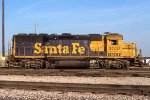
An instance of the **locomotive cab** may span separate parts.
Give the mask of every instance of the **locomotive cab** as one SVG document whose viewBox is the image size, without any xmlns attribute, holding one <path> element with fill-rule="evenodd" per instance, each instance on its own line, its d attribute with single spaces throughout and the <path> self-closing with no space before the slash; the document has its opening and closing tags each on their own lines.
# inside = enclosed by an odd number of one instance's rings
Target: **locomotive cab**
<svg viewBox="0 0 150 100">
<path fill-rule="evenodd" d="M 107 48 L 106 46 L 107 56 L 111 58 L 112 57 L 113 58 L 117 58 L 121 56 L 122 50 L 121 52 L 122 48 L 121 47 L 123 38 L 122 35 L 118 34 L 106 34 L 106 44 Z"/>
<path fill-rule="evenodd" d="M 123 36 L 119 34 L 106 34 L 106 42 L 107 48 L 106 46 L 107 50 L 106 48 L 107 52 L 107 56 L 111 58 L 135 58 L 136 56 L 136 44 L 132 43 L 124 43 L 123 40 Z"/>
</svg>

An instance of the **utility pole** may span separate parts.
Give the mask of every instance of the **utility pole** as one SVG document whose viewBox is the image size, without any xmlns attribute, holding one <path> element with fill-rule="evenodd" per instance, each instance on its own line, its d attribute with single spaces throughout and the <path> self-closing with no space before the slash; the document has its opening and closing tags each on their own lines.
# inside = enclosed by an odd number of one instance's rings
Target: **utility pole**
<svg viewBox="0 0 150 100">
<path fill-rule="evenodd" d="M 8 41 L 8 58 L 10 55 L 10 45 Z"/>
<path fill-rule="evenodd" d="M 5 57 L 5 26 L 4 19 L 5 21 L 4 17 L 5 13 L 4 15 L 4 0 L 2 0 L 2 57 Z"/>
<path fill-rule="evenodd" d="M 37 27 L 35 22 L 35 35 L 37 32 Z"/>
<path fill-rule="evenodd" d="M 34 26 L 34 32 L 36 35 L 37 31 L 37 24 L 36 23 L 32 26 Z"/>
</svg>

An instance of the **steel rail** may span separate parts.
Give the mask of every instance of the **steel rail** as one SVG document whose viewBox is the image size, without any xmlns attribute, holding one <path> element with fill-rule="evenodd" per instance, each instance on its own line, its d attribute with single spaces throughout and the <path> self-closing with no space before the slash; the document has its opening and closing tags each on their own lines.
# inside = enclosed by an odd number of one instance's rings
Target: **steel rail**
<svg viewBox="0 0 150 100">
<path fill-rule="evenodd" d="M 83 92 L 96 93 L 102 93 L 117 94 L 132 95 L 136 94 L 141 95 L 150 96 L 150 86 L 144 85 L 120 85 L 104 84 L 80 84 L 64 83 L 57 83 L 41 82 L 31 82 L 15 81 L 0 81 L 0 88 L 7 89 L 15 89 L 32 90 L 37 91 L 41 90 L 48 91 L 54 91 L 71 92 L 80 92 L 85 93 Z"/>
<path fill-rule="evenodd" d="M 98 69 L 22 69 L 24 68 L 19 69 L 15 68 L 11 69 L 2 68 L 2 70 L 0 67 L 0 75 L 28 75 L 33 76 L 31 75 L 44 76 L 84 76 L 101 77 L 150 77 L 150 69 L 148 70 L 149 69 L 143 70 L 117 70 L 119 69 L 115 70 L 115 69 L 112 70 L 108 69 L 110 70 Z"/>
</svg>

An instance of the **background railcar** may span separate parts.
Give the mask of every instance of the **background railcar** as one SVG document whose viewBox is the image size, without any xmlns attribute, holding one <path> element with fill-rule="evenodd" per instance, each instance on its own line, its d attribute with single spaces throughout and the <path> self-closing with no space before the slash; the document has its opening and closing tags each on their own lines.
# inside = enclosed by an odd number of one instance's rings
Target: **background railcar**
<svg viewBox="0 0 150 100">
<path fill-rule="evenodd" d="M 30 68 L 30 67 L 43 68 L 55 68 L 66 67 L 70 68 L 74 67 L 87 68 L 127 68 L 131 65 L 137 65 L 141 66 L 140 57 L 141 55 L 137 56 L 137 51 L 136 44 L 132 43 L 124 43 L 123 40 L 123 36 L 119 34 L 113 33 L 115 34 L 109 33 L 107 32 L 106 34 L 102 35 L 98 34 L 78 35 L 72 35 L 68 33 L 63 33 L 62 35 L 50 34 L 52 35 L 44 34 L 22 34 L 14 35 L 13 38 L 13 53 L 10 59 L 9 63 L 13 62 L 13 64 L 23 67 Z"/>
</svg>

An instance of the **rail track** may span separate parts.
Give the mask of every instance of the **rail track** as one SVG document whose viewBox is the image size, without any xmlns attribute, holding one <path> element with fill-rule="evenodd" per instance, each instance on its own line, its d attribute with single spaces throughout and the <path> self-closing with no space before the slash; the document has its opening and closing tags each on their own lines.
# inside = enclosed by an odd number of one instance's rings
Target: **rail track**
<svg viewBox="0 0 150 100">
<path fill-rule="evenodd" d="M 64 83 L 56 83 L 40 82 L 30 82 L 14 81 L 0 81 L 0 88 L 7 89 L 17 89 L 32 90 L 36 91 L 41 90 L 50 91 L 54 91 L 71 92 L 78 92 L 85 93 L 83 92 L 96 93 L 102 93 L 117 94 L 132 95 L 136 94 L 141 95 L 150 96 L 150 86 L 133 85 L 118 85 L 102 84 L 80 84 Z"/>
<path fill-rule="evenodd" d="M 29 75 L 33 76 L 31 75 L 44 76 L 85 76 L 89 77 L 87 76 L 96 77 L 150 77 L 150 68 L 146 67 L 147 68 L 133 68 L 135 67 L 131 68 L 127 70 L 111 69 L 107 70 L 109 69 L 32 69 L 16 68 L 0 68 L 0 75 Z"/>
</svg>

